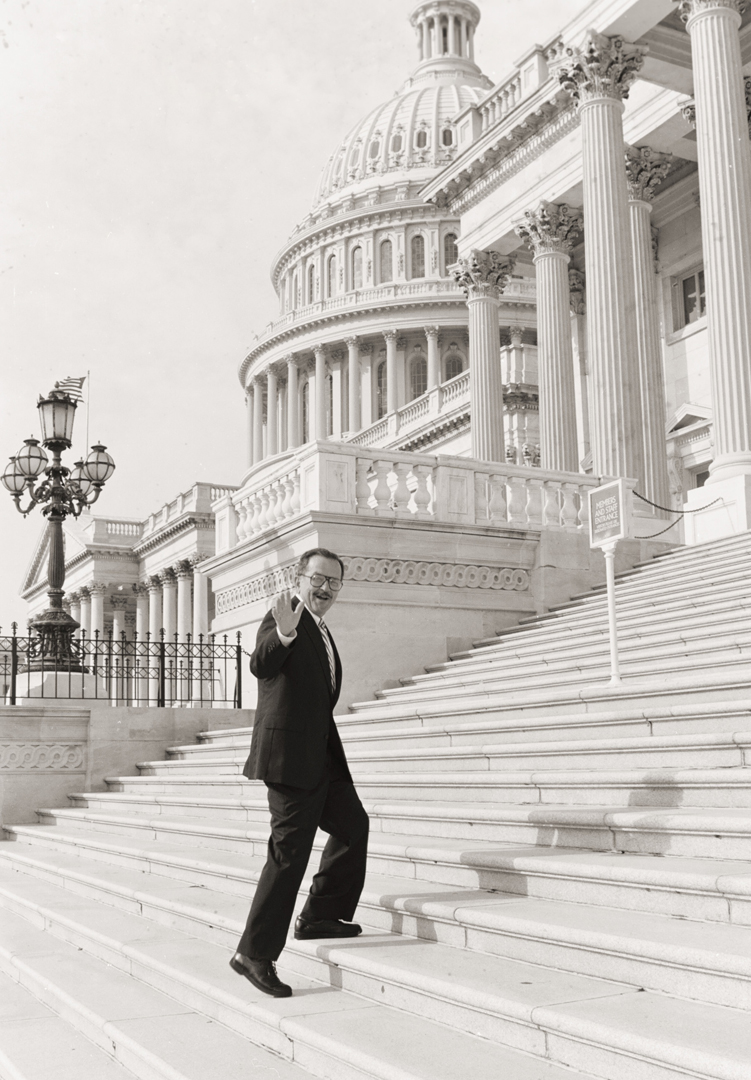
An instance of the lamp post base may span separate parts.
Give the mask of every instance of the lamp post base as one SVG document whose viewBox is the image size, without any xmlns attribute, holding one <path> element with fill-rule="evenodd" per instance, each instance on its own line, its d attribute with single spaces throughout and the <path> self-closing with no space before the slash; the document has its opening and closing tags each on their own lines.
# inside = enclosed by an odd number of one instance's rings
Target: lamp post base
<svg viewBox="0 0 751 1080">
<path fill-rule="evenodd" d="M 84 671 L 79 645 L 73 639 L 74 633 L 81 625 L 63 609 L 51 608 L 32 619 L 28 627 L 38 636 L 30 641 L 25 668 L 31 671 L 63 671 L 80 672 Z"/>
</svg>

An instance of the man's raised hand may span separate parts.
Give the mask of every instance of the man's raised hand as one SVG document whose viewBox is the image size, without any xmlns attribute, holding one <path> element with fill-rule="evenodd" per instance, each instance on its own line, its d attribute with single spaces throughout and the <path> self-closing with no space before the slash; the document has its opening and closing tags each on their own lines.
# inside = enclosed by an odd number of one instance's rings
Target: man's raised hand
<svg viewBox="0 0 751 1080">
<path fill-rule="evenodd" d="M 301 601 L 294 611 L 292 605 L 293 593 L 289 590 L 285 590 L 274 600 L 271 609 L 278 631 L 286 637 L 294 636 L 298 624 L 301 618 L 304 606 Z"/>
</svg>

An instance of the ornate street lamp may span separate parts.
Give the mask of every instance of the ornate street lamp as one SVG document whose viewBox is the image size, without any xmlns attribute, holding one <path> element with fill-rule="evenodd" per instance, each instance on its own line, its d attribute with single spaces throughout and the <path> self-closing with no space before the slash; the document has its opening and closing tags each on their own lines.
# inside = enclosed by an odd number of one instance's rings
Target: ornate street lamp
<svg viewBox="0 0 751 1080">
<path fill-rule="evenodd" d="M 62 522 L 70 515 L 77 518 L 85 508 L 96 502 L 106 481 L 114 472 L 115 464 L 103 445 L 94 445 L 86 460 L 76 462 L 72 471 L 61 464 L 61 453 L 71 447 L 73 423 L 78 402 L 70 393 L 56 386 L 46 397 L 39 397 L 38 406 L 42 430 L 42 446 L 36 438 L 26 439 L 22 448 L 10 461 L 0 479 L 13 498 L 18 510 L 25 516 L 37 505 L 44 504 L 42 512 L 49 522 L 48 596 L 50 601 L 49 608 L 31 621 L 30 626 L 39 636 L 29 643 L 28 666 L 30 670 L 84 670 L 72 635 L 79 625 L 62 607 L 65 568 Z M 25 490 L 31 500 L 24 509 L 20 503 Z M 51 452 L 52 461 L 50 465 L 46 449 Z M 45 478 L 37 483 L 43 473 Z"/>
</svg>

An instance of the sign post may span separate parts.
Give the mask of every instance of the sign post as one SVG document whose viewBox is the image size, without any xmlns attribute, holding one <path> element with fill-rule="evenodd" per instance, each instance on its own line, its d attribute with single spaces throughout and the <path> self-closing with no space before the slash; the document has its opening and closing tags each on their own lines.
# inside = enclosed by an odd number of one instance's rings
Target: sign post
<svg viewBox="0 0 751 1080">
<path fill-rule="evenodd" d="M 610 685 L 621 685 L 618 647 L 615 590 L 614 559 L 618 541 L 627 538 L 630 532 L 632 491 L 622 478 L 589 491 L 590 547 L 601 547 L 605 556 L 611 669 Z"/>
</svg>

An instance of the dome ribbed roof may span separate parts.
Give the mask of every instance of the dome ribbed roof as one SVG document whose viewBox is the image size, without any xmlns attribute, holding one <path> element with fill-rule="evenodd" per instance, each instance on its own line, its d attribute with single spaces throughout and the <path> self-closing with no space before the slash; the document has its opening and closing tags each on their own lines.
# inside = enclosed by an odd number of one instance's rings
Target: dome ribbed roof
<svg viewBox="0 0 751 1080">
<path fill-rule="evenodd" d="M 413 75 L 391 99 L 374 109 L 352 129 L 324 166 L 312 208 L 330 199 L 337 199 L 344 192 L 355 194 L 373 187 L 387 187 L 409 180 L 426 181 L 449 162 L 456 152 L 456 133 L 452 131 L 450 120 L 462 109 L 481 100 L 492 85 L 472 60 L 472 34 L 479 18 L 479 10 L 467 0 L 435 0 L 419 5 L 411 19 L 418 35 L 421 61 Z M 447 25 L 454 19 L 449 36 Z"/>
</svg>

